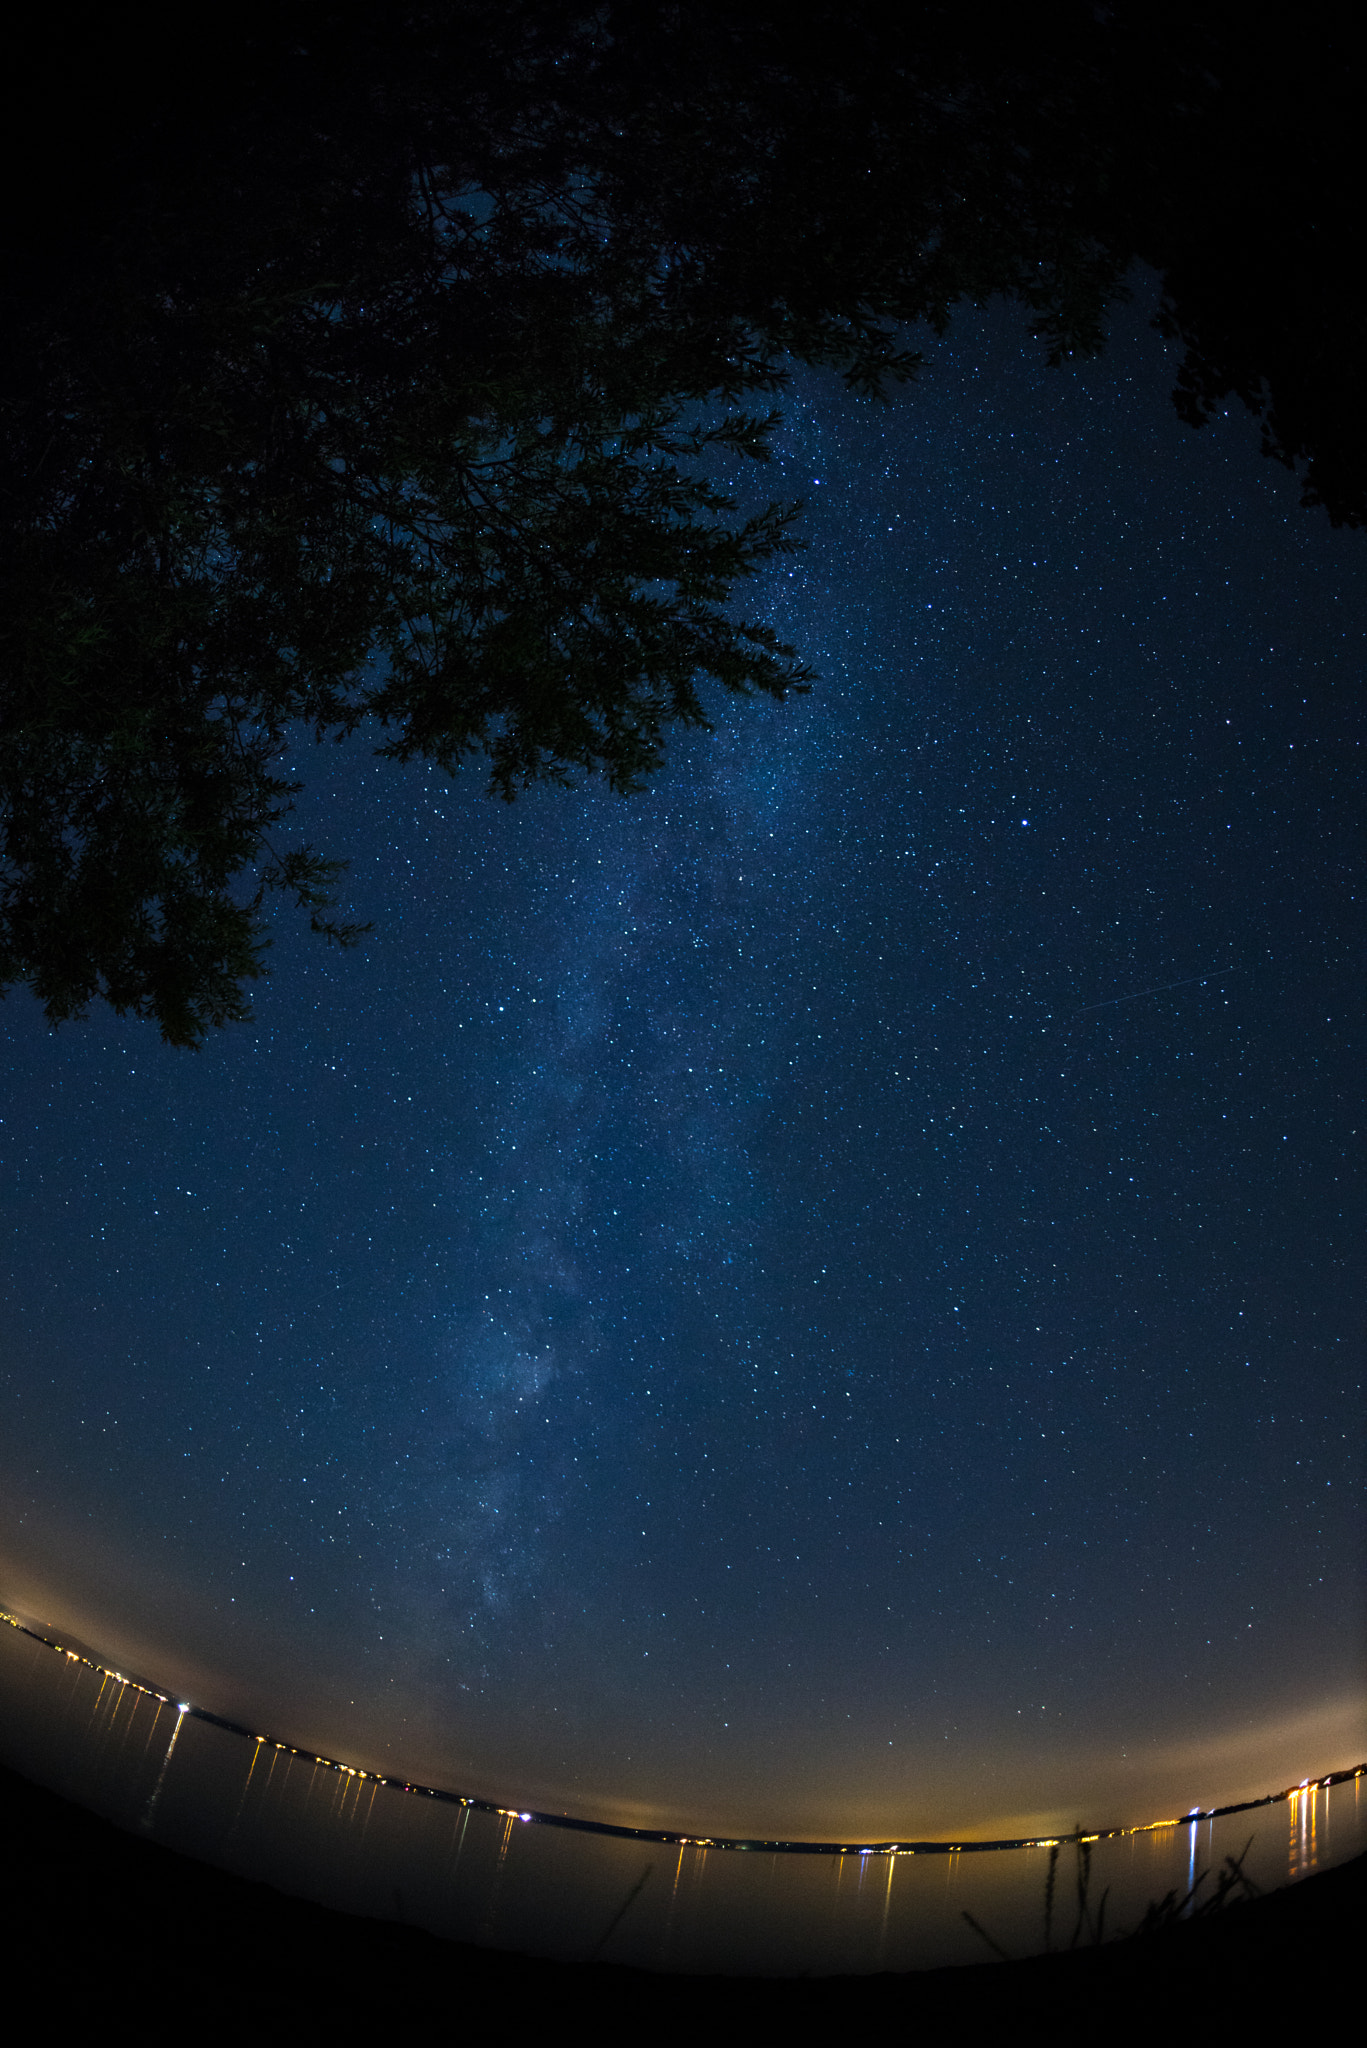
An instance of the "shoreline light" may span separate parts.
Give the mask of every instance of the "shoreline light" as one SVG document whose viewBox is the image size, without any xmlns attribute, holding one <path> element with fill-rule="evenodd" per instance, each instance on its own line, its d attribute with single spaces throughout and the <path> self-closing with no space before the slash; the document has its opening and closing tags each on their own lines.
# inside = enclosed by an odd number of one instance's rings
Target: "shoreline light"
<svg viewBox="0 0 1367 2048">
<path fill-rule="evenodd" d="M 1092 1832 L 1083 1830 L 1059 1837 L 957 1842 L 942 1840 L 874 1843 L 855 1851 L 847 1844 L 778 1839 L 758 1841 L 739 1837 L 696 1837 L 677 1830 L 641 1828 L 552 1812 L 524 1811 L 474 1796 L 373 1773 L 257 1733 L 193 1703 L 179 1702 L 177 1712 L 279 1752 L 307 1756 L 317 1766 L 398 1790 L 510 1819 L 572 1831 L 678 1847 L 716 1848 L 735 1852 L 759 1850 L 772 1854 L 867 1855 L 957 1854 L 1058 1847 L 1070 1841 L 1087 1844 L 1191 1825 L 1201 1818 L 1219 1818 L 1297 1799 L 1309 1789 L 1323 1789 L 1367 1775 L 1367 1762 L 1319 1777 L 1309 1777 L 1291 1787 L 1250 1800 L 1204 1810 L 1193 1806 L 1184 1816 Z M 64 1645 L 0 1607 L 0 1620 L 25 1636 L 102 1676 L 166 1705 L 170 1697 Z"/>
</svg>

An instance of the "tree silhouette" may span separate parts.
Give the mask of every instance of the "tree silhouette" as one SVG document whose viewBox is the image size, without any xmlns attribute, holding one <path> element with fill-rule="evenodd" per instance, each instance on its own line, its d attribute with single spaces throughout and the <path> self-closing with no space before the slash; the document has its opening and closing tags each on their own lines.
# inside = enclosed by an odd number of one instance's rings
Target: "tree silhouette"
<svg viewBox="0 0 1367 2048">
<path fill-rule="evenodd" d="M 656 767 L 670 726 L 706 724 L 706 687 L 781 697 L 811 681 L 797 651 L 735 611 L 735 589 L 796 542 L 794 505 L 745 516 L 715 480 L 718 459 L 763 461 L 792 362 L 832 365 L 865 396 L 915 377 L 904 330 L 1000 292 L 1028 306 L 1051 360 L 1102 346 L 1106 313 L 1136 255 L 1164 273 L 1163 324 L 1187 348 L 1175 396 L 1194 425 L 1234 394 L 1261 415 L 1267 450 L 1303 471 L 1305 496 L 1343 524 L 1367 518 L 1356 345 L 1360 310 L 1342 239 L 1361 181 L 1349 149 L 1353 72 L 1334 13 L 1303 41 L 1294 77 L 1249 54 L 1233 11 L 1060 7 L 1043 27 L 1021 11 L 808 6 L 768 17 L 714 5 L 491 5 L 463 4 L 265 14 L 167 48 L 105 43 L 51 88 L 10 131 L 14 173 L 64 119 L 70 146 L 17 225 L 0 343 L 0 987 L 27 982 L 55 1022 L 102 998 L 185 1046 L 245 1011 L 269 941 L 264 903 L 282 891 L 334 942 L 359 936 L 329 914 L 342 861 L 276 839 L 297 789 L 279 767 L 291 738 L 369 735 L 380 754 L 456 768 L 482 753 L 494 792 L 596 774 L 630 792 Z"/>
</svg>

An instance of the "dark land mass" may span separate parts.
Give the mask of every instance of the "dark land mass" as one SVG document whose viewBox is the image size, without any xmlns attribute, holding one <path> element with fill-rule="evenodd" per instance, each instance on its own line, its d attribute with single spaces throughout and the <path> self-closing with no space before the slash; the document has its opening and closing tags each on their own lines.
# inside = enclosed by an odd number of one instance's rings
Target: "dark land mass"
<svg viewBox="0 0 1367 2048">
<path fill-rule="evenodd" d="M 722 2024 L 728 2037 L 811 2039 L 935 2026 L 972 2042 L 1003 2026 L 1089 2024 L 1122 2041 L 1173 2018 L 1216 2021 L 1224 2031 L 1318 2022 L 1318 2015 L 1354 2010 L 1367 1901 L 1367 1857 L 1154 1935 L 1031 1959 L 901 1974 L 802 1980 L 667 1976 L 597 1961 L 563 1964 L 446 1941 L 401 1923 L 355 1918 L 220 1871 L 127 1833 L 11 1772 L 0 1769 L 5 1933 L 12 1995 L 20 1985 L 95 2023 L 190 2031 L 196 2040 L 350 2039 L 404 2033 L 517 2042 L 576 2023 L 611 2041 L 635 2034 L 672 2042 Z"/>
</svg>

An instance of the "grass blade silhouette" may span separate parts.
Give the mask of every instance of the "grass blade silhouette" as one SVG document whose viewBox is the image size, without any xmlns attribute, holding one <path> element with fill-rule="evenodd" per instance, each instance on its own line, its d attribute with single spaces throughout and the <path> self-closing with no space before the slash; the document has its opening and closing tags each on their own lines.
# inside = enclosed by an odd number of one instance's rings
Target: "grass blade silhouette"
<svg viewBox="0 0 1367 2048">
<path fill-rule="evenodd" d="M 589 1961 L 596 1961 L 637 1897 L 643 1889 L 651 1873 L 651 1866 L 647 1865 L 610 1922 L 607 1928 L 590 1954 Z"/>
</svg>

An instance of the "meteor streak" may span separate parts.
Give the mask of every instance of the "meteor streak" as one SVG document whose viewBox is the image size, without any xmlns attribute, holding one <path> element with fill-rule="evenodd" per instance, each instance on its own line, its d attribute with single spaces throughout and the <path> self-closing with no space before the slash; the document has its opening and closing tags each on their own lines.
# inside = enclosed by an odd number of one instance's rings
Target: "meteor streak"
<svg viewBox="0 0 1367 2048">
<path fill-rule="evenodd" d="M 1075 1014 L 1080 1015 L 1104 1008 L 1122 1005 L 1143 999 L 1144 997 L 1176 988 L 1204 982 L 1240 971 L 1236 968 L 1200 974 L 1157 985 L 1127 995 L 1084 1006 Z"/>
</svg>

